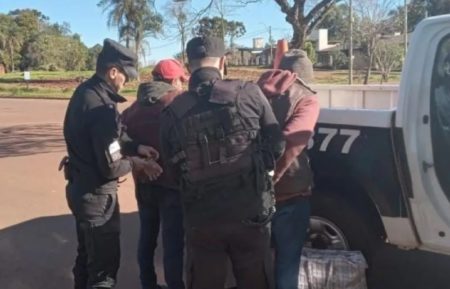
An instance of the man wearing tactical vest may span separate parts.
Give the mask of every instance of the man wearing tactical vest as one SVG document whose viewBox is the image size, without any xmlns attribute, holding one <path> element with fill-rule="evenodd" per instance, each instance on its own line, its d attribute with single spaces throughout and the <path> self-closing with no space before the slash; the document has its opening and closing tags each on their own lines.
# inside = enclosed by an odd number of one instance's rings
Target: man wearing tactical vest
<svg viewBox="0 0 450 289">
<path fill-rule="evenodd" d="M 188 274 L 187 287 L 195 289 L 223 289 L 227 273 L 227 258 L 231 260 L 238 289 L 266 289 L 274 287 L 271 268 L 269 223 L 274 212 L 274 200 L 272 182 L 267 172 L 274 169 L 274 163 L 283 152 L 284 142 L 279 125 L 266 98 L 256 84 L 235 80 L 222 80 L 223 74 L 225 50 L 223 40 L 212 37 L 196 37 L 189 41 L 186 48 L 191 74 L 188 91 L 177 97 L 163 113 L 161 133 L 163 159 L 167 161 L 166 169 L 173 170 L 179 181 L 184 212 L 185 228 L 188 256 Z"/>
<path fill-rule="evenodd" d="M 311 191 L 313 177 L 306 151 L 307 144 L 313 133 L 319 114 L 319 105 L 314 92 L 304 83 L 312 81 L 313 75 L 313 69 L 312 64 L 304 51 L 296 49 L 290 51 L 283 56 L 278 69 L 270 70 L 264 73 L 258 80 L 258 84 L 270 102 L 276 117 L 282 128 L 286 143 L 286 150 L 277 162 L 273 180 L 275 184 L 276 212 L 272 221 L 272 238 L 275 249 L 275 277 L 277 289 L 298 289 L 298 283 L 301 253 L 309 224 L 310 207 L 309 198 Z"/>
</svg>

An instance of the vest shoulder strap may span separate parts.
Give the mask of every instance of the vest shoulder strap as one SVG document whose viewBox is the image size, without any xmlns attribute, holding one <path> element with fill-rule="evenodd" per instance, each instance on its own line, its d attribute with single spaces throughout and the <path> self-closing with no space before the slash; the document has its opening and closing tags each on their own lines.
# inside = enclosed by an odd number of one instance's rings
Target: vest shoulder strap
<svg viewBox="0 0 450 289">
<path fill-rule="evenodd" d="M 217 104 L 231 104 L 236 102 L 237 96 L 244 85 L 244 82 L 239 80 L 217 80 L 214 84 L 209 100 L 209 102 Z"/>
<path fill-rule="evenodd" d="M 172 103 L 169 105 L 168 109 L 171 110 L 175 117 L 178 119 L 182 118 L 187 112 L 195 106 L 197 102 L 196 95 L 192 92 L 187 91 L 183 93 L 174 99 Z"/>
</svg>

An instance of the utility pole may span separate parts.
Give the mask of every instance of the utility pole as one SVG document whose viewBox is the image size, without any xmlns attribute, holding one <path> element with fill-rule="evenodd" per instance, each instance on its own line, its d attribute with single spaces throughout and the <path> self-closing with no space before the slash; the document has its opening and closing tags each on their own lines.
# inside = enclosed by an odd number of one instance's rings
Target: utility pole
<svg viewBox="0 0 450 289">
<path fill-rule="evenodd" d="M 407 0 L 404 0 L 404 58 L 406 61 L 406 57 L 408 46 L 408 5 Z"/>
<path fill-rule="evenodd" d="M 220 2 L 220 10 L 221 22 L 222 38 L 225 43 L 225 32 L 224 19 L 223 0 L 219 0 Z"/>
<path fill-rule="evenodd" d="M 270 52 L 270 64 L 274 63 L 273 62 L 273 46 L 272 29 L 270 25 L 269 28 L 269 36 Z"/>
<path fill-rule="evenodd" d="M 352 0 L 349 0 L 349 26 L 350 30 L 349 41 L 349 71 L 348 80 L 350 85 L 354 84 L 353 83 L 353 9 Z"/>
</svg>

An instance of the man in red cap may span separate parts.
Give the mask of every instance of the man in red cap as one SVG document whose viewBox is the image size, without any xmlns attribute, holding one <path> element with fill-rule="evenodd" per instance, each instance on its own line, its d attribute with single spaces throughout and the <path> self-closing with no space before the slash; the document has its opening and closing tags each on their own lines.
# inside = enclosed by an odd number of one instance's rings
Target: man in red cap
<svg viewBox="0 0 450 289">
<path fill-rule="evenodd" d="M 140 221 L 140 234 L 138 248 L 138 260 L 140 268 L 140 277 L 142 289 L 154 289 L 158 288 L 154 265 L 154 254 L 157 244 L 157 239 L 161 222 L 163 244 L 165 281 L 170 289 L 184 289 L 183 276 L 183 261 L 184 235 L 182 221 L 182 211 L 179 192 L 174 177 L 165 172 L 157 180 L 151 181 L 144 176 L 134 173 L 136 196 L 138 204 Z M 152 71 L 154 81 L 140 84 L 137 95 L 137 99 L 122 115 L 127 135 L 132 138 L 160 150 L 160 115 L 162 110 L 171 103 L 176 96 L 181 92 L 183 82 L 188 79 L 181 64 L 177 60 L 167 59 L 159 62 Z"/>
</svg>

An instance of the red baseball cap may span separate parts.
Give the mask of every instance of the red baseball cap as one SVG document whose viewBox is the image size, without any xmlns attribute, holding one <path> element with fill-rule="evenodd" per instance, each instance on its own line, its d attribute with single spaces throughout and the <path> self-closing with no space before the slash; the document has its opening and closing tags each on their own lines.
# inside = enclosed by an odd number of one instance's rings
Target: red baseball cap
<svg viewBox="0 0 450 289">
<path fill-rule="evenodd" d="M 188 80 L 189 78 L 186 74 L 183 67 L 180 62 L 174 59 L 166 59 L 159 61 L 152 71 L 152 75 L 155 77 L 156 76 L 161 78 L 165 80 L 171 80 L 175 79 L 180 78 L 183 82 Z"/>
</svg>

